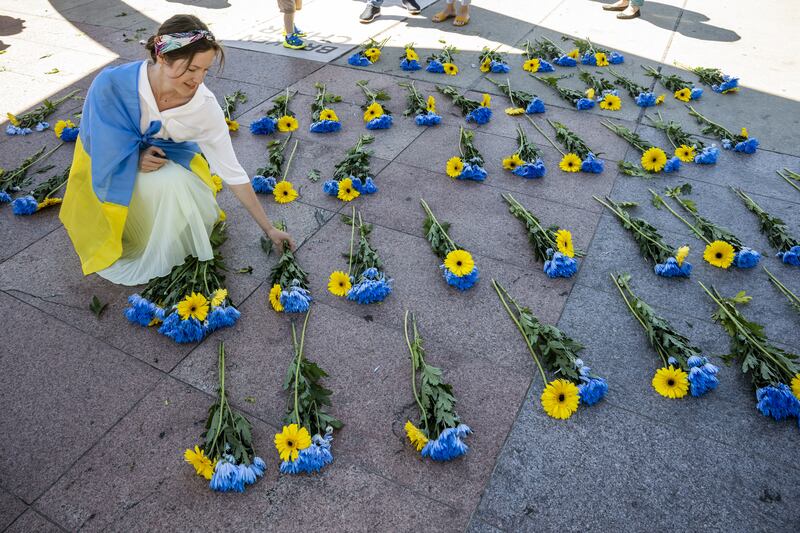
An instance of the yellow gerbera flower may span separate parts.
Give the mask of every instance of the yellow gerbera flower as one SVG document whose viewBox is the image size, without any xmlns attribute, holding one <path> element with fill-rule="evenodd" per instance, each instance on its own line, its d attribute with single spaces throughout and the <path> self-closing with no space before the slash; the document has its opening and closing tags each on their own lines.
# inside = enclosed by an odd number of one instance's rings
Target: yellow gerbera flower
<svg viewBox="0 0 800 533">
<path fill-rule="evenodd" d="M 427 99 L 427 103 L 426 108 L 428 112 L 435 113 L 436 111 L 436 104 L 435 99 L 433 95 L 429 95 Z"/>
<path fill-rule="evenodd" d="M 487 57 L 488 58 L 484 59 L 480 66 L 480 71 L 485 73 L 489 72 L 491 63 L 491 59 Z"/>
<path fill-rule="evenodd" d="M 239 129 L 239 125 L 238 121 L 233 120 L 226 118 L 225 120 L 228 127 L 229 131 L 236 131 Z"/>
<path fill-rule="evenodd" d="M 7 113 L 7 117 L 12 125 L 16 126 L 18 127 L 20 123 L 18 119 L 15 115 L 11 113 Z"/>
<path fill-rule="evenodd" d="M 443 64 L 444 72 L 448 75 L 454 76 L 457 75 L 459 70 L 457 66 L 455 64 L 451 63 L 445 63 Z"/>
<path fill-rule="evenodd" d="M 350 178 L 345 178 L 339 182 L 339 186 L 338 191 L 337 198 L 343 201 L 348 202 L 360 196 L 359 190 L 356 190 Z"/>
<path fill-rule="evenodd" d="M 565 172 L 579 172 L 581 165 L 581 161 L 580 157 L 573 153 L 567 153 L 562 159 L 559 164 L 560 169 Z"/>
<path fill-rule="evenodd" d="M 657 106 L 663 103 L 665 99 L 665 95 L 663 94 L 662 94 L 657 97 L 655 102 Z"/>
<path fill-rule="evenodd" d="M 411 49 L 412 48 L 407 48 L 406 51 L 406 58 L 408 61 L 417 60 L 419 59 L 419 57 L 415 50 Z"/>
<path fill-rule="evenodd" d="M 540 65 L 540 61 L 536 58 L 532 58 L 524 62 L 523 66 L 523 70 L 528 72 L 535 73 L 539 71 Z"/>
<path fill-rule="evenodd" d="M 217 307 L 222 305 L 228 296 L 228 291 L 224 288 L 220 288 L 215 291 L 212 296 L 211 303 L 211 307 Z"/>
<path fill-rule="evenodd" d="M 190 318 L 195 318 L 201 322 L 206 319 L 209 309 L 209 302 L 203 294 L 193 292 L 177 304 L 177 311 L 181 319 L 186 320 Z"/>
<path fill-rule="evenodd" d="M 797 398 L 800 399 L 800 372 L 793 377 L 793 378 L 791 382 L 791 387 L 793 395 Z"/>
<path fill-rule="evenodd" d="M 503 168 L 507 170 L 514 170 L 519 166 L 524 164 L 524 162 L 516 152 L 515 154 L 503 159 L 502 162 Z"/>
<path fill-rule="evenodd" d="M 602 67 L 610 65 L 609 64 L 609 62 L 605 53 L 601 52 L 596 52 L 595 55 L 596 62 L 598 67 Z"/>
<path fill-rule="evenodd" d="M 517 116 L 522 114 L 525 113 L 525 109 L 520 107 L 510 107 L 505 109 L 505 113 L 511 116 Z"/>
<path fill-rule="evenodd" d="M 280 301 L 280 297 L 282 290 L 280 285 L 276 283 L 272 287 L 269 293 L 269 300 L 272 307 L 276 312 L 283 312 L 284 308 Z"/>
<path fill-rule="evenodd" d="M 677 99 L 684 102 L 689 102 L 691 99 L 691 90 L 688 88 L 683 88 L 676 91 L 675 90 L 674 97 Z"/>
<path fill-rule="evenodd" d="M 655 374 L 652 380 L 652 385 L 656 392 L 665 397 L 675 399 L 682 398 L 687 394 L 689 387 L 688 374 L 680 368 L 674 368 L 671 364 L 668 368 L 664 367 L 658 369 Z"/>
<path fill-rule="evenodd" d="M 660 172 L 664 167 L 666 165 L 667 159 L 666 153 L 661 149 L 657 147 L 651 147 L 643 153 L 641 160 L 641 164 L 644 169 L 651 172 Z"/>
<path fill-rule="evenodd" d="M 606 94 L 604 98 L 600 101 L 599 105 L 601 109 L 608 110 L 616 111 L 621 109 L 621 100 L 618 96 L 611 94 Z"/>
<path fill-rule="evenodd" d="M 491 104 L 491 97 L 488 93 L 484 93 L 482 96 L 481 106 L 483 107 L 490 108 Z"/>
<path fill-rule="evenodd" d="M 74 128 L 75 124 L 70 120 L 60 120 L 55 123 L 54 129 L 55 136 L 60 139 L 64 129 L 67 128 Z"/>
<path fill-rule="evenodd" d="M 202 450 L 196 445 L 193 450 L 191 449 L 186 449 L 184 454 L 185 461 L 193 466 L 197 475 L 201 476 L 208 480 L 212 478 L 214 471 L 214 465 L 209 457 L 205 455 L 204 450 Z"/>
<path fill-rule="evenodd" d="M 742 127 L 741 130 L 741 136 L 747 138 L 749 137 L 747 128 L 746 127 Z"/>
<path fill-rule="evenodd" d="M 329 292 L 339 297 L 343 297 L 348 293 L 352 286 L 349 275 L 342 271 L 335 271 L 330 274 L 328 288 Z"/>
<path fill-rule="evenodd" d="M 446 169 L 447 175 L 452 178 L 456 178 L 462 173 L 464 164 L 460 157 L 454 156 L 447 161 L 446 165 Z"/>
<path fill-rule="evenodd" d="M 705 249 L 703 259 L 713 266 L 726 269 L 732 264 L 735 255 L 733 246 L 725 241 L 717 240 L 707 245 Z"/>
<path fill-rule="evenodd" d="M 575 48 L 567 54 L 567 56 L 574 59 L 578 59 L 580 56 L 580 54 L 579 49 Z"/>
<path fill-rule="evenodd" d="M 320 120 L 324 120 L 339 121 L 338 117 L 333 109 L 323 109 L 320 113 Z"/>
<path fill-rule="evenodd" d="M 682 266 L 682 264 L 688 255 L 690 250 L 688 246 L 683 246 L 678 248 L 676 252 L 675 257 L 678 266 Z"/>
<path fill-rule="evenodd" d="M 280 204 L 290 203 L 298 197 L 298 192 L 293 187 L 292 183 L 287 181 L 281 181 L 275 185 L 273 192 L 274 200 Z"/>
<path fill-rule="evenodd" d="M 281 132 L 289 132 L 293 131 L 297 129 L 299 124 L 296 118 L 288 115 L 284 115 L 278 119 L 278 130 Z"/>
<path fill-rule="evenodd" d="M 564 379 L 557 379 L 548 383 L 541 395 L 541 403 L 546 413 L 550 416 L 557 419 L 567 419 L 578 409 L 579 399 L 579 388 L 573 383 Z"/>
<path fill-rule="evenodd" d="M 223 187 L 223 182 L 220 176 L 216 174 L 212 174 L 211 178 L 213 185 L 213 191 L 215 194 L 221 191 Z"/>
<path fill-rule="evenodd" d="M 428 439 L 420 429 L 415 426 L 409 421 L 407 421 L 404 427 L 408 438 L 412 445 L 415 447 L 418 452 L 422 450 L 428 442 Z"/>
<path fill-rule="evenodd" d="M 458 277 L 462 277 L 471 273 L 474 268 L 474 261 L 470 253 L 465 250 L 458 249 L 449 252 L 445 258 L 444 263 L 445 267 L 451 272 Z"/>
<path fill-rule="evenodd" d="M 51 197 L 44 200 L 37 205 L 37 211 L 45 208 L 51 206 L 61 204 L 63 199 L 55 197 Z"/>
<path fill-rule="evenodd" d="M 556 244 L 559 251 L 564 255 L 570 257 L 574 257 L 574 250 L 572 240 L 572 236 L 570 231 L 565 229 L 559 229 L 555 234 L 556 240 Z"/>
<path fill-rule="evenodd" d="M 283 426 L 282 432 L 275 435 L 274 442 L 278 451 L 282 461 L 296 461 L 300 451 L 311 446 L 311 437 L 307 429 L 296 424 L 291 424 L 288 426 Z"/>
<path fill-rule="evenodd" d="M 381 105 L 377 102 L 372 102 L 366 109 L 363 115 L 364 122 L 368 122 L 374 119 L 378 118 L 384 114 L 384 111 Z"/>
<path fill-rule="evenodd" d="M 693 161 L 695 156 L 695 149 L 694 147 L 683 144 L 676 149 L 675 154 L 681 161 L 689 163 Z"/>
<path fill-rule="evenodd" d="M 373 47 L 368 49 L 364 51 L 364 55 L 373 63 L 377 62 L 381 55 L 381 50 Z"/>
</svg>

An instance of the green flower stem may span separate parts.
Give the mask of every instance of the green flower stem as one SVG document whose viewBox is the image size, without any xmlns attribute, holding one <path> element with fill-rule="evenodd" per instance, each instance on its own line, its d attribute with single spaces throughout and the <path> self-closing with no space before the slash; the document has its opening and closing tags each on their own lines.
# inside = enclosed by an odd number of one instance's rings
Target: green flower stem
<svg viewBox="0 0 800 533">
<path fill-rule="evenodd" d="M 350 248 L 349 255 L 348 272 L 348 276 L 352 276 L 352 271 L 351 273 L 352 268 L 353 250 L 354 243 L 355 223 L 355 206 L 352 206 L 351 225 L 351 231 Z"/>
<path fill-rule="evenodd" d="M 211 444 L 210 450 L 216 449 L 215 446 L 217 440 L 221 434 L 221 430 L 223 419 L 223 415 L 225 400 L 225 361 L 224 342 L 221 341 L 219 346 L 218 355 L 218 363 L 219 381 L 220 387 L 219 391 L 220 399 L 219 409 L 218 424 L 214 439 Z M 220 458 L 216 457 L 215 460 Z"/>
<path fill-rule="evenodd" d="M 446 237 L 453 250 L 457 250 L 458 248 L 448 234 L 441 225 L 436 218 L 430 209 L 427 203 L 422 199 L 420 199 L 421 204 L 426 213 L 439 228 L 444 236 Z"/>
<path fill-rule="evenodd" d="M 644 321 L 637 312 L 634 307 L 628 299 L 624 291 L 622 286 L 617 279 L 614 274 L 610 274 L 612 280 L 619 291 L 630 311 L 646 332 L 648 328 Z M 668 365 L 668 359 L 662 352 L 662 348 L 660 344 L 652 343 L 663 362 L 666 368 Z M 626 287 L 631 293 L 631 297 L 636 297 L 627 286 Z"/>
<path fill-rule="evenodd" d="M 686 103 L 686 107 L 690 110 L 689 115 L 690 115 L 700 120 L 725 132 L 731 140 L 735 139 L 736 137 L 732 132 L 723 126 L 717 123 L 712 121 L 698 112 L 690 105 Z"/>
<path fill-rule="evenodd" d="M 522 335 L 531 354 L 540 372 L 543 382 L 544 387 L 546 388 L 548 384 L 544 370 L 532 346 L 519 321 L 512 311 L 509 307 L 502 293 L 505 293 L 518 309 L 519 311 L 519 307 L 513 299 L 503 287 L 496 281 L 492 278 L 491 282 L 497 293 L 503 306 Z"/>
<path fill-rule="evenodd" d="M 306 314 L 303 325 L 299 346 L 297 340 L 294 322 L 291 323 L 293 340 L 296 351 L 296 368 L 294 390 L 294 409 L 295 419 L 298 425 L 300 424 L 299 409 L 299 400 L 298 396 L 299 390 L 299 378 L 303 352 L 304 350 L 304 342 L 306 329 L 310 314 L 310 309 Z"/>
<path fill-rule="evenodd" d="M 661 249 L 671 254 L 674 251 L 668 248 L 660 242 L 654 239 L 638 230 L 635 226 L 631 226 L 630 230 L 631 229 L 637 232 L 643 237 Z M 594 199 L 610 210 L 619 218 L 624 222 L 627 220 L 623 217 L 611 206 L 599 198 L 595 196 L 593 196 Z"/>
<path fill-rule="evenodd" d="M 292 150 L 288 161 L 285 166 L 283 175 L 281 181 L 285 181 L 287 176 L 297 147 L 300 140 L 296 140 Z M 287 139 L 287 143 L 288 141 L 290 139 Z M 290 136 L 291 139 L 291 133 Z"/>
<path fill-rule="evenodd" d="M 530 221 L 538 227 L 542 235 L 546 236 L 545 237 L 552 246 L 552 248 L 557 249 L 557 243 L 552 240 L 550 234 L 535 218 L 526 216 L 526 220 Z M 510 193 L 506 193 L 501 196 L 510 204 L 513 204 L 514 206 L 521 210 L 527 211 Z"/>
<path fill-rule="evenodd" d="M 794 172 L 788 169 L 784 168 L 782 172 L 781 170 L 776 171 L 786 182 L 796 190 L 800 193 L 800 186 L 795 182 L 800 182 L 800 174 Z"/>
<path fill-rule="evenodd" d="M 600 124 L 607 128 L 625 140 L 630 144 L 637 149 L 643 154 L 648 149 L 630 139 L 623 136 L 617 126 L 609 121 L 605 120 L 600 120 Z"/>
<path fill-rule="evenodd" d="M 660 205 L 662 205 L 671 213 L 688 227 L 689 227 L 696 236 L 708 245 L 712 244 L 700 231 L 700 230 L 679 214 L 657 193 L 651 189 L 648 189 L 651 194 L 660 201 Z M 674 199 L 679 203 L 685 208 L 684 204 L 678 199 Z"/>
<path fill-rule="evenodd" d="M 795 294 L 771 273 L 767 268 L 762 266 L 762 267 L 769 277 L 771 281 L 779 290 L 789 301 L 793 308 L 800 312 L 800 298 Z"/>
<path fill-rule="evenodd" d="M 464 130 L 463 126 L 460 126 L 459 148 L 459 150 L 462 160 L 463 160 L 465 156 L 464 153 L 463 148 Z"/>
<path fill-rule="evenodd" d="M 413 395 L 421 413 L 425 428 L 426 435 L 429 435 L 428 420 L 427 413 L 419 398 L 416 387 L 416 369 L 418 365 L 418 356 L 412 347 L 408 333 L 408 321 L 409 311 L 406 310 L 404 318 L 404 331 L 405 339 L 411 355 L 412 363 L 412 377 L 411 379 Z M 415 340 L 417 337 L 416 323 L 412 316 Z"/>
<path fill-rule="evenodd" d="M 549 138 L 541 128 L 535 123 L 531 117 L 526 114 L 525 116 L 528 120 L 539 132 L 558 152 L 562 154 L 562 157 L 567 155 L 553 140 Z"/>
</svg>

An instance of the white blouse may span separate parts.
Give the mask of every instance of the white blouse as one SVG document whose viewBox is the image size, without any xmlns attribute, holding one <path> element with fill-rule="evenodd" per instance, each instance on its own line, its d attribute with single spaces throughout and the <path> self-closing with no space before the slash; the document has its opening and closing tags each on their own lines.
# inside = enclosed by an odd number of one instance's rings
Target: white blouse
<svg viewBox="0 0 800 533">
<path fill-rule="evenodd" d="M 141 113 L 140 131 L 144 132 L 153 120 L 161 120 L 162 127 L 154 137 L 172 140 L 178 142 L 191 141 L 197 143 L 208 162 L 213 172 L 217 173 L 226 183 L 231 185 L 249 183 L 249 177 L 237 160 L 233 149 L 229 130 L 225 121 L 224 113 L 212 92 L 203 83 L 199 86 L 195 94 L 189 102 L 176 108 L 160 111 L 150 85 L 147 70 L 148 62 L 144 61 L 141 66 L 139 76 L 139 97 Z"/>
</svg>

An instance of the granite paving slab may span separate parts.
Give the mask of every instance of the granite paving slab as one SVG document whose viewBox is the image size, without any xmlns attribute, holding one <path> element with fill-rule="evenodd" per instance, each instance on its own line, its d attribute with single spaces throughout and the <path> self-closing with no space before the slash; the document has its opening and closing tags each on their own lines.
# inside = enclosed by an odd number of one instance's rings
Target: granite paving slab
<svg viewBox="0 0 800 533">
<path fill-rule="evenodd" d="M 9 492 L 3 489 L 0 489 L 0 527 L 6 528 L 28 509 L 24 502 Z"/>
<path fill-rule="evenodd" d="M 32 509 L 28 509 L 12 524 L 4 531 L 12 533 L 18 532 L 23 533 L 33 531 L 45 533 L 60 532 L 64 530 Z"/>
</svg>

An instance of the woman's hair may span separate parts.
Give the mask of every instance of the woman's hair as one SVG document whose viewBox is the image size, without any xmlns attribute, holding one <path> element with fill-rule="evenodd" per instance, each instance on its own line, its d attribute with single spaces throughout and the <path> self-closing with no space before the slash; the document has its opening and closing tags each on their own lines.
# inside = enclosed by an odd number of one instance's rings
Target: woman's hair
<svg viewBox="0 0 800 533">
<path fill-rule="evenodd" d="M 208 27 L 197 17 L 193 15 L 182 14 L 172 16 L 158 28 L 156 35 L 149 37 L 145 47 L 154 63 L 157 57 L 155 45 L 156 38 L 161 35 L 188 32 L 195 30 L 202 30 L 209 31 Z M 220 71 L 224 64 L 224 50 L 218 42 L 206 38 L 202 38 L 178 49 L 163 53 L 162 57 L 170 64 L 177 60 L 186 60 L 186 70 L 197 53 L 213 50 L 220 61 L 219 66 Z"/>
</svg>

